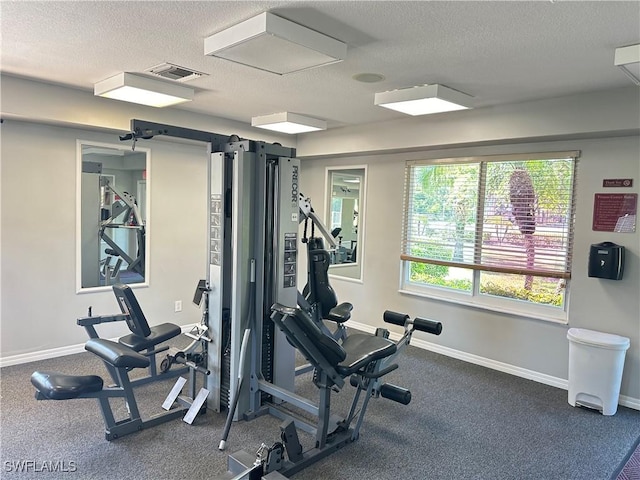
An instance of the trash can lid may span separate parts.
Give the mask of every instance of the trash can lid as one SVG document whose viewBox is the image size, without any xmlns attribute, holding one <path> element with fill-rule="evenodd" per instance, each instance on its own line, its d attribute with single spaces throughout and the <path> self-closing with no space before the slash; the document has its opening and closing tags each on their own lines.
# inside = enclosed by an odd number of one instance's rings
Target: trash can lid
<svg viewBox="0 0 640 480">
<path fill-rule="evenodd" d="M 584 344 L 597 346 L 599 347 L 617 350 L 628 350 L 630 343 L 630 339 L 622 336 L 578 328 L 570 328 L 567 333 L 567 338 L 572 341 Z"/>
</svg>

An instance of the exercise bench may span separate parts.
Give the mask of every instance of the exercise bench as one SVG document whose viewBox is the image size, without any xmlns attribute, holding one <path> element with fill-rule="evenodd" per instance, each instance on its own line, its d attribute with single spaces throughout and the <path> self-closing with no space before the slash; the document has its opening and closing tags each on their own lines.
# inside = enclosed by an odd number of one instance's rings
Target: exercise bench
<svg viewBox="0 0 640 480">
<path fill-rule="evenodd" d="M 313 381 L 319 390 L 319 400 L 317 405 L 292 393 L 285 392 L 261 379 L 253 386 L 274 397 L 275 401 L 268 409 L 270 413 L 284 420 L 281 426 L 281 442 L 276 442 L 270 449 L 263 444 L 257 458 L 246 452 L 239 452 L 229 457 L 229 472 L 237 478 L 284 478 L 296 473 L 357 439 L 376 381 L 397 368 L 397 364 L 388 364 L 382 367 L 382 362 L 396 352 L 396 344 L 387 338 L 363 333 L 351 334 L 339 344 L 331 335 L 326 333 L 309 314 L 301 309 L 275 304 L 272 308 L 271 319 L 285 335 L 287 339 L 314 367 Z M 331 393 L 341 391 L 347 384 L 346 378 L 356 389 L 347 416 L 331 415 Z M 304 452 L 297 435 L 297 427 L 316 436 L 313 447 Z M 304 410 L 317 418 L 315 425 L 293 412 L 287 411 L 287 404 Z"/>
<path fill-rule="evenodd" d="M 98 356 L 106 365 L 110 366 L 116 377 L 116 386 L 105 386 L 102 377 L 95 375 L 84 375 L 80 376 L 57 373 L 35 371 L 31 377 L 31 382 L 36 389 L 35 399 L 40 400 L 67 400 L 79 398 L 94 398 L 98 400 L 105 424 L 105 438 L 110 441 L 128 434 L 163 423 L 183 415 L 188 408 L 183 406 L 155 415 L 145 420 L 142 419 L 134 393 L 132 382 L 129 376 L 129 371 L 136 368 L 147 368 L 151 362 L 149 358 L 124 345 L 109 340 L 96 338 L 88 340 L 85 346 L 86 350 Z M 128 417 L 117 421 L 109 400 L 114 398 L 122 398 L 126 403 Z"/>
<path fill-rule="evenodd" d="M 118 339 L 118 343 L 141 353 L 149 359 L 147 376 L 132 380 L 133 385 L 139 385 L 151 382 L 156 380 L 184 374 L 189 370 L 187 367 L 175 369 L 170 372 L 166 369 L 158 373 L 156 354 L 169 350 L 168 346 L 159 347 L 160 344 L 178 336 L 181 332 L 181 328 L 177 325 L 170 323 L 163 323 L 156 326 L 150 327 L 133 291 L 128 285 L 116 284 L 112 288 L 122 314 L 110 315 L 92 316 L 90 307 L 88 316 L 77 319 L 77 325 L 84 327 L 91 339 L 96 339 L 100 338 L 95 328 L 96 325 L 112 322 L 125 321 L 131 333 Z M 105 364 L 114 382 L 118 382 L 112 366 Z"/>
</svg>

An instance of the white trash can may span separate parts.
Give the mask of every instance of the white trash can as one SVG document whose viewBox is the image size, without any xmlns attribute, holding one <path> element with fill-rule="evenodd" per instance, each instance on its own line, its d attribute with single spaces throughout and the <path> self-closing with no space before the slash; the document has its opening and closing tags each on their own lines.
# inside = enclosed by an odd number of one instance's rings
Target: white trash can
<svg viewBox="0 0 640 480">
<path fill-rule="evenodd" d="M 567 335 L 569 342 L 568 403 L 573 406 L 579 405 L 600 410 L 603 415 L 614 415 L 617 410 L 625 356 L 630 344 L 629 338 L 617 335 L 577 328 L 569 328 Z"/>
</svg>

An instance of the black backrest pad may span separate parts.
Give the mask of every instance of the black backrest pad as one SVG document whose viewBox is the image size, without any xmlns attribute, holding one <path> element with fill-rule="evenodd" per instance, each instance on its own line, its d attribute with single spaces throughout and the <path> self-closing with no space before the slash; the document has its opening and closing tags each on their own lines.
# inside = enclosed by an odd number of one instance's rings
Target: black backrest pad
<svg viewBox="0 0 640 480">
<path fill-rule="evenodd" d="M 330 265 L 330 255 L 326 250 L 318 249 L 309 252 L 310 286 L 311 301 L 319 303 L 322 318 L 326 318 L 330 310 L 337 305 L 337 295 L 329 283 L 328 273 L 328 269 Z"/>
<path fill-rule="evenodd" d="M 150 335 L 151 331 L 147 321 L 137 300 L 132 290 L 129 286 L 122 284 L 113 284 L 113 290 L 122 313 L 128 316 L 127 317 L 126 321 L 129 328 L 132 333 L 137 336 L 146 337 Z"/>
<path fill-rule="evenodd" d="M 325 334 L 307 313 L 298 308 L 296 310 L 295 319 L 292 319 L 301 330 L 307 339 L 320 350 L 321 353 L 332 366 L 336 366 L 346 358 L 346 352 L 333 338 Z M 304 349 L 304 340 L 298 339 Z"/>
</svg>

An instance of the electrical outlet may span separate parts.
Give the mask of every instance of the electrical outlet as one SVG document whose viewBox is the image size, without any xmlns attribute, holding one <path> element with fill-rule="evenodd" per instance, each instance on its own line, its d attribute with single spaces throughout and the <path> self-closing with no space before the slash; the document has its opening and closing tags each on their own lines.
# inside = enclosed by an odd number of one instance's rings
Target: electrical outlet
<svg viewBox="0 0 640 480">
<path fill-rule="evenodd" d="M 182 301 L 180 300 L 176 300 L 175 303 L 175 312 L 181 312 L 182 310 Z"/>
</svg>

